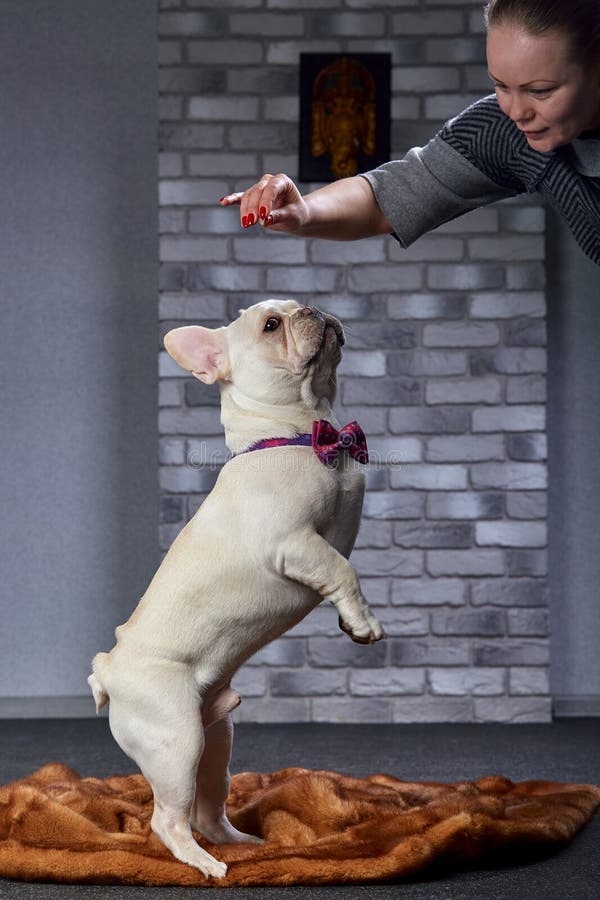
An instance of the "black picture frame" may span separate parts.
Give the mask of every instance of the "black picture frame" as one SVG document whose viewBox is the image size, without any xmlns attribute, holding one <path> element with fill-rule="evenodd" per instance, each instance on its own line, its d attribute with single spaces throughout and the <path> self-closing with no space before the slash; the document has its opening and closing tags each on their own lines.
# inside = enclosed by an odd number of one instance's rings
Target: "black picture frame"
<svg viewBox="0 0 600 900">
<path fill-rule="evenodd" d="M 300 53 L 300 103 L 298 180 L 304 182 L 327 183 L 357 172 L 366 171 L 388 161 L 390 156 L 391 53 Z M 343 162 L 344 147 L 348 148 L 352 138 L 358 145 L 355 158 L 356 171 L 342 171 L 353 165 Z"/>
</svg>

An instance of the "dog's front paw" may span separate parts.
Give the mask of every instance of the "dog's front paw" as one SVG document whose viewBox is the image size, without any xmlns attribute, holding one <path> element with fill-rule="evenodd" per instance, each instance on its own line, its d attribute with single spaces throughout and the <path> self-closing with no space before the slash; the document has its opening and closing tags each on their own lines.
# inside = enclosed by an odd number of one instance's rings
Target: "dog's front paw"
<svg viewBox="0 0 600 900">
<path fill-rule="evenodd" d="M 340 629 L 346 633 L 354 642 L 362 644 L 372 644 L 385 637 L 385 634 L 378 620 L 369 614 L 365 616 L 364 626 L 362 623 L 359 627 L 352 627 L 340 616 L 338 619 Z"/>
</svg>

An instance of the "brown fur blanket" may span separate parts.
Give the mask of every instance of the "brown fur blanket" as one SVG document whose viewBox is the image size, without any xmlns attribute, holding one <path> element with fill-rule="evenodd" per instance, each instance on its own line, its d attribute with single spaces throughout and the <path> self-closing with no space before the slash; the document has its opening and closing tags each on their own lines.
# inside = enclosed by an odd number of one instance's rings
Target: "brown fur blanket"
<svg viewBox="0 0 600 900">
<path fill-rule="evenodd" d="M 469 784 L 407 783 L 385 774 L 358 779 L 331 772 L 291 768 L 270 774 L 245 773 L 233 776 L 228 808 L 233 823 L 242 830 L 264 836 L 265 845 L 212 845 L 200 838 L 200 843 L 230 867 L 224 880 L 205 879 L 199 872 L 175 860 L 150 830 L 152 794 L 142 775 L 83 778 L 62 764 L 49 764 L 26 778 L 0 788 L 0 875 L 8 878 L 54 882 L 221 886 L 355 883 L 412 877 L 439 863 L 456 868 L 492 858 L 533 857 L 566 844 L 600 806 L 600 787 L 533 781 L 516 784 L 502 777 L 488 777 Z"/>
</svg>

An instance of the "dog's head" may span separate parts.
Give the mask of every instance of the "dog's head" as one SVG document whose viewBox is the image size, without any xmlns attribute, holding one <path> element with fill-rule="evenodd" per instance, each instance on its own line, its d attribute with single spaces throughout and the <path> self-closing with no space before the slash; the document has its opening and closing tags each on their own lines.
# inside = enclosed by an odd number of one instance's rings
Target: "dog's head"
<svg viewBox="0 0 600 900">
<path fill-rule="evenodd" d="M 345 340 L 341 323 L 333 316 L 292 300 L 267 300 L 242 311 L 237 319 L 226 327 L 211 329 L 200 326 L 186 326 L 172 330 L 165 335 L 164 342 L 166 350 L 177 363 L 205 383 L 231 382 L 254 400 L 268 404 L 288 403 L 306 396 L 307 388 L 316 400 L 324 398 L 333 401 L 336 388 L 335 372 L 341 357 L 341 347 Z"/>
</svg>

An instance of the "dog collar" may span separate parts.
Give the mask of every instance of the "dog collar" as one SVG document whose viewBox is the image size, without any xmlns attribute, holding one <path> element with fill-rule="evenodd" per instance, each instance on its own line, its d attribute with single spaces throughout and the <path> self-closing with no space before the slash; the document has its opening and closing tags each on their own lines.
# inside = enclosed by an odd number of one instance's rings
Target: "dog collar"
<svg viewBox="0 0 600 900">
<path fill-rule="evenodd" d="M 368 451 L 365 434 L 356 420 L 345 425 L 339 431 L 325 419 L 313 421 L 312 433 L 304 433 L 291 438 L 283 438 L 279 437 L 260 440 L 236 455 L 274 447 L 289 446 L 311 446 L 323 464 L 331 464 L 335 462 L 342 451 L 349 453 L 356 461 L 362 464 L 368 463 Z"/>
</svg>

